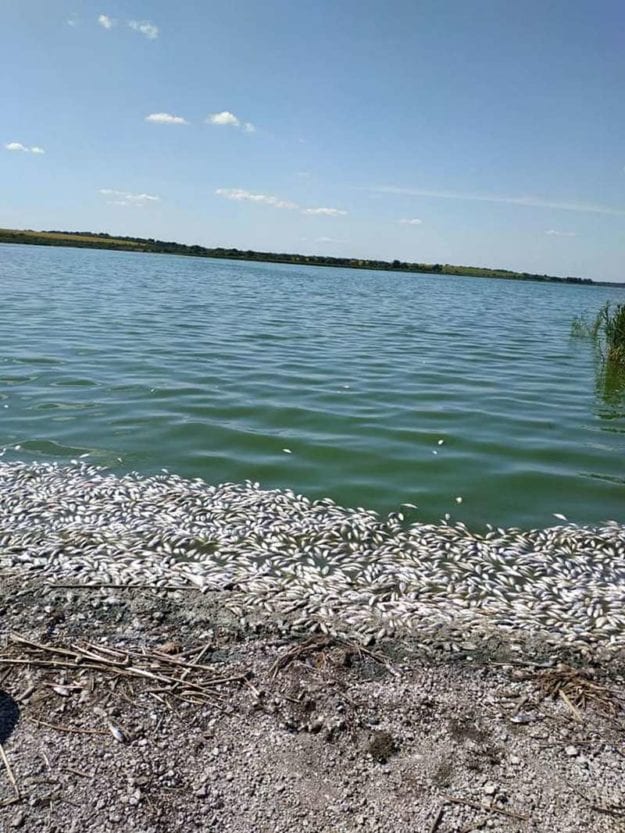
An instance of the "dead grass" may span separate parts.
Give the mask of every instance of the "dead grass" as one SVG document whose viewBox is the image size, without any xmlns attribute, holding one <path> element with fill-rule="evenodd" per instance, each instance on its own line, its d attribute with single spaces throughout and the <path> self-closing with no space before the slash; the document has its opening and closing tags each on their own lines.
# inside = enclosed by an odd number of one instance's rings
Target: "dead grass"
<svg viewBox="0 0 625 833">
<path fill-rule="evenodd" d="M 593 709 L 608 717 L 614 717 L 621 709 L 621 705 L 614 692 L 607 684 L 595 681 L 595 676 L 593 670 L 576 668 L 563 664 L 559 664 L 555 668 L 538 671 L 529 677 L 534 682 L 543 698 L 559 699 L 566 705 L 580 723 L 581 719 L 580 710 Z"/>
</svg>

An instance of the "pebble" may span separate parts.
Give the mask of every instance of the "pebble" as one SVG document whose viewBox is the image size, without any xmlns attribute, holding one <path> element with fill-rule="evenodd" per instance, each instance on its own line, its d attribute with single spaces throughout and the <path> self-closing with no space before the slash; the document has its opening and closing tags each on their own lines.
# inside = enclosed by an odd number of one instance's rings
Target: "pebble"
<svg viewBox="0 0 625 833">
<path fill-rule="evenodd" d="M 17 829 L 21 827 L 24 823 L 25 819 L 25 814 L 20 811 L 11 819 L 10 825 L 12 828 Z"/>
<path fill-rule="evenodd" d="M 570 745 L 565 748 L 565 754 L 569 757 L 575 757 L 579 754 L 578 749 L 574 746 Z"/>
</svg>

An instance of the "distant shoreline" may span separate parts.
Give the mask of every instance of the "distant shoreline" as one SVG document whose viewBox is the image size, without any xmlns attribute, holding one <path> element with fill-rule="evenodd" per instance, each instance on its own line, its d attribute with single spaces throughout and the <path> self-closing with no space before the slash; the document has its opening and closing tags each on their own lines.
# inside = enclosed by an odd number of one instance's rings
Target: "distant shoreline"
<svg viewBox="0 0 625 833">
<path fill-rule="evenodd" d="M 225 259 L 340 268 L 350 268 L 454 276 L 460 276 L 598 286 L 625 286 L 625 283 L 595 281 L 589 278 L 550 276 L 509 270 L 439 264 L 404 262 L 398 260 L 386 261 L 282 253 L 260 252 L 249 250 L 214 248 L 157 240 L 152 238 L 118 237 L 102 233 L 0 229 L 0 243 L 6 243 L 87 248 Z"/>
</svg>

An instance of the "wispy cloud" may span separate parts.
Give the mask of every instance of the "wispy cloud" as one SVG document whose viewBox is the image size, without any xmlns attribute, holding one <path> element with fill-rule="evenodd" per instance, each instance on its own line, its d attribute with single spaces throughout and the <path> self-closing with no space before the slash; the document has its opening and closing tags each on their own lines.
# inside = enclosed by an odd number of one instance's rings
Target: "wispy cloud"
<svg viewBox="0 0 625 833">
<path fill-rule="evenodd" d="M 573 237 L 577 236 L 576 232 L 566 231 L 561 231 L 553 229 L 545 230 L 545 234 L 550 236 L 565 237 Z"/>
<path fill-rule="evenodd" d="M 222 111 L 217 113 L 211 114 L 204 120 L 208 123 L 219 126 L 229 126 L 241 129 L 245 132 L 252 133 L 256 131 L 255 126 L 250 122 L 245 122 L 230 111 Z"/>
<path fill-rule="evenodd" d="M 159 34 L 159 30 L 157 26 L 149 21 L 142 21 L 130 20 L 127 24 L 129 28 L 143 35 L 148 39 L 152 40 L 158 38 Z"/>
<path fill-rule="evenodd" d="M 153 123 L 164 124 L 174 124 L 181 125 L 188 124 L 187 120 L 183 117 L 174 115 L 164 112 L 160 112 L 158 113 L 153 113 L 145 117 L 145 121 Z"/>
<path fill-rule="evenodd" d="M 44 154 L 45 150 L 39 146 L 35 146 L 29 147 L 19 142 L 9 142 L 4 145 L 5 149 L 9 151 L 16 152 L 32 153 L 38 155 Z"/>
<path fill-rule="evenodd" d="M 318 243 L 327 244 L 343 244 L 348 241 L 343 239 L 338 239 L 326 236 L 316 237 L 314 242 Z"/>
<path fill-rule="evenodd" d="M 403 218 L 399 220 L 398 221 L 399 224 L 408 225 L 420 225 L 422 224 L 422 220 L 417 218 Z"/>
<path fill-rule="evenodd" d="M 107 30 L 110 30 L 116 25 L 117 21 L 109 16 L 104 14 L 100 14 L 97 19 L 98 24 L 103 28 Z"/>
<path fill-rule="evenodd" d="M 244 189 L 235 189 L 219 188 L 214 192 L 218 195 L 231 200 L 238 201 L 242 201 L 272 206 L 278 208 L 293 210 L 298 210 L 305 215 L 338 216 L 347 214 L 347 212 L 341 209 L 321 207 L 319 208 L 302 208 L 298 203 L 271 195 L 261 194 L 251 192 Z"/>
<path fill-rule="evenodd" d="M 108 188 L 103 188 L 98 190 L 101 195 L 110 198 L 106 201 L 110 204 L 139 207 L 143 207 L 151 203 L 160 202 L 160 197 L 145 193 L 134 194 L 134 193 Z"/>
<path fill-rule="evenodd" d="M 407 196 L 428 197 L 464 201 L 477 201 L 507 204 L 581 212 L 625 216 L 625 208 L 617 207 L 594 203 L 559 201 L 552 199 L 529 195 L 525 196 L 515 196 L 499 195 L 423 189 L 405 188 L 390 186 L 379 186 L 365 189 L 372 192 Z"/>
<path fill-rule="evenodd" d="M 68 18 L 66 20 L 66 24 L 71 27 L 75 27 L 78 26 L 79 21 L 78 20 L 77 15 L 73 14 Z"/>
<path fill-rule="evenodd" d="M 349 212 L 336 208 L 320 207 L 318 208 L 308 208 L 302 209 L 302 213 L 308 215 L 332 216 L 332 217 L 345 215 Z"/>
<path fill-rule="evenodd" d="M 282 199 L 275 196 L 255 193 L 242 189 L 230 189 L 218 188 L 215 193 L 228 199 L 236 201 L 246 201 L 258 204 L 265 204 L 276 208 L 291 209 L 297 209 L 299 206 L 294 202 Z"/>
<path fill-rule="evenodd" d="M 159 34 L 159 27 L 147 20 L 127 20 L 123 22 L 127 27 L 151 40 L 158 38 Z M 105 14 L 100 14 L 97 19 L 97 23 L 106 30 L 110 30 L 118 24 L 118 20 Z M 72 26 L 76 25 L 76 16 L 71 16 L 67 23 Z"/>
</svg>

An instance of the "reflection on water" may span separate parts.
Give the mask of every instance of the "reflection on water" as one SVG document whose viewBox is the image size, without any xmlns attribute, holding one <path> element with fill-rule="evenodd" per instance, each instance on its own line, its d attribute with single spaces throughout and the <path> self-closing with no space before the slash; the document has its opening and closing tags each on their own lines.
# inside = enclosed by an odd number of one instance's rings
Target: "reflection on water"
<svg viewBox="0 0 625 833">
<path fill-rule="evenodd" d="M 625 367 L 620 363 L 608 361 L 602 361 L 596 367 L 596 389 L 606 410 L 600 410 L 599 417 L 606 419 L 612 419 L 625 417 Z"/>
</svg>

